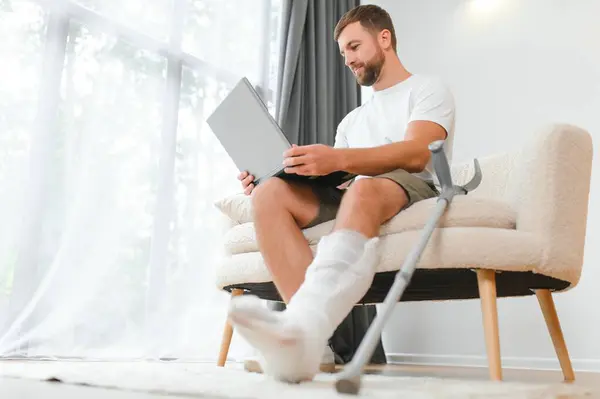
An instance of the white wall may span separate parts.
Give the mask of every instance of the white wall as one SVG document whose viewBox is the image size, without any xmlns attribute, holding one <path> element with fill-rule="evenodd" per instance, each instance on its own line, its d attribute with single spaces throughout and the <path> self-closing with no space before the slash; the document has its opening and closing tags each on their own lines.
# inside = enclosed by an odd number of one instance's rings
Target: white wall
<svg viewBox="0 0 600 399">
<path fill-rule="evenodd" d="M 556 304 L 575 369 L 600 371 L 600 249 L 600 178 L 597 149 L 600 145 L 600 25 L 596 22 L 600 14 L 600 0 L 380 0 L 366 3 L 379 4 L 390 12 L 397 31 L 399 56 L 410 72 L 441 75 L 453 90 L 457 103 L 457 126 L 453 160 L 462 161 L 494 152 L 515 149 L 540 126 L 552 122 L 567 122 L 587 128 L 594 137 L 595 155 L 584 270 L 580 285 L 573 290 L 556 296 Z M 398 303 L 394 316 L 384 332 L 384 346 L 393 359 L 429 363 L 486 365 L 479 301 L 447 303 Z M 509 367 L 559 368 L 554 351 L 535 297 L 499 300 L 502 362 Z"/>
</svg>

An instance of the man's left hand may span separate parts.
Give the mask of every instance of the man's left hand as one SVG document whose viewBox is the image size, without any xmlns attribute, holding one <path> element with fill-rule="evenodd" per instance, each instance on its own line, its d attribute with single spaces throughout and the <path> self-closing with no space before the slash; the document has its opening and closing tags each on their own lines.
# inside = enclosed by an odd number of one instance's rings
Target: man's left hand
<svg viewBox="0 0 600 399">
<path fill-rule="evenodd" d="M 284 163 L 286 173 L 292 173 L 300 175 L 317 176 L 325 175 L 340 170 L 340 162 L 339 151 L 332 147 L 321 144 L 314 144 L 316 145 L 296 146 L 284 152 Z"/>
</svg>

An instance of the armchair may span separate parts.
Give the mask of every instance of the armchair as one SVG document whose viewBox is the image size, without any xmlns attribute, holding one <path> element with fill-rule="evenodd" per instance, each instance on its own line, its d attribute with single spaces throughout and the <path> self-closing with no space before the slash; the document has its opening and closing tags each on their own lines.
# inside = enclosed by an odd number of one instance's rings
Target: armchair
<svg viewBox="0 0 600 399">
<path fill-rule="evenodd" d="M 411 282 L 404 292 L 401 301 L 480 300 L 490 379 L 502 380 L 497 303 L 497 298 L 535 295 L 541 308 L 566 381 L 575 380 L 573 371 L 553 300 L 553 295 L 574 288 L 578 283 L 582 270 L 592 163 L 592 141 L 589 132 L 573 125 L 555 124 L 541 130 L 524 146 L 512 152 L 494 154 L 479 158 L 483 177 L 480 186 L 466 196 L 456 196 L 441 219 L 420 259 Z M 229 219 L 230 225 L 225 234 L 225 255 L 218 266 L 216 286 L 235 295 L 250 293 L 268 300 L 281 301 L 259 252 L 253 228 L 250 197 L 236 195 L 219 200 L 216 205 Z M 379 303 L 383 301 L 404 259 L 419 239 L 419 234 L 435 206 L 435 197 L 413 205 L 382 226 L 380 246 L 382 255 L 372 286 L 357 305 Z M 303 231 L 313 250 L 321 237 L 331 231 L 334 222 L 330 221 Z M 465 184 L 473 174 L 473 163 L 451 165 L 452 177 L 455 184 Z M 218 364 L 224 366 L 233 332 L 231 326 L 226 322 Z"/>
</svg>

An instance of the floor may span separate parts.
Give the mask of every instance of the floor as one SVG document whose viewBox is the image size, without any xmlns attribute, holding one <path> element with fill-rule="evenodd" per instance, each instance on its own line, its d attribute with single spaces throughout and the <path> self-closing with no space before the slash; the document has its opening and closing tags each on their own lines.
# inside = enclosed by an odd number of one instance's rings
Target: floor
<svg viewBox="0 0 600 399">
<path fill-rule="evenodd" d="M 371 366 L 366 372 L 392 376 L 396 375 L 413 376 L 422 376 L 487 380 L 489 377 L 487 368 L 471 367 L 460 367 L 454 366 L 450 367 L 436 366 L 415 366 L 393 365 L 386 365 L 382 366 Z M 562 373 L 558 371 L 511 369 L 503 368 L 503 381 L 530 382 L 560 382 L 563 378 Z M 576 372 L 576 384 L 598 391 L 600 399 L 600 373 L 584 372 Z"/>
<path fill-rule="evenodd" d="M 486 380 L 489 378 L 487 368 L 466 367 L 414 366 L 386 365 L 381 367 L 372 367 L 366 372 L 392 376 L 396 375 L 413 376 L 421 376 Z M 503 380 L 506 381 L 540 383 L 548 383 L 561 382 L 563 378 L 561 371 L 546 371 L 515 369 L 505 369 L 503 371 Z M 575 372 L 576 380 L 574 384 L 590 389 L 594 392 L 594 396 L 588 396 L 588 398 L 600 398 L 600 373 L 584 372 Z M 569 399 L 562 396 L 561 399 Z"/>
<path fill-rule="evenodd" d="M 66 399 L 71 399 L 83 397 L 90 399 L 102 399 L 106 398 L 121 399 L 180 398 L 176 396 L 170 396 L 122 391 L 64 384 L 7 378 L 0 378 L 0 390 L 3 398 L 10 398 L 29 399 L 45 397 L 60 397 Z M 392 376 L 420 376 L 478 379 L 484 380 L 488 378 L 487 369 L 479 368 L 416 366 L 387 365 L 370 367 L 364 372 Z M 563 380 L 559 371 L 541 371 L 504 369 L 504 381 L 535 382 L 554 382 Z M 591 389 L 594 394 L 585 398 L 600 398 L 600 373 L 576 372 L 576 384 Z M 563 396 L 557 396 L 556 399 L 575 399 Z"/>
</svg>

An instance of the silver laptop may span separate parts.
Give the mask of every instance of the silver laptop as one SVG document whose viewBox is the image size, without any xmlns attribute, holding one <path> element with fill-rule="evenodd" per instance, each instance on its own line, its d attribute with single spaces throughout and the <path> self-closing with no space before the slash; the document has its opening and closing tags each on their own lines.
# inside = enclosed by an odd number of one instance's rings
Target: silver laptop
<svg viewBox="0 0 600 399">
<path fill-rule="evenodd" d="M 308 181 L 320 184 L 338 186 L 355 176 L 342 171 L 325 176 L 302 176 L 294 174 L 285 173 L 283 163 L 284 158 L 283 153 L 292 146 L 247 78 L 243 77 L 207 119 L 207 123 L 237 167 L 241 171 L 247 171 L 255 177 L 255 184 L 259 184 L 269 178 L 275 176 L 291 180 Z"/>
</svg>

